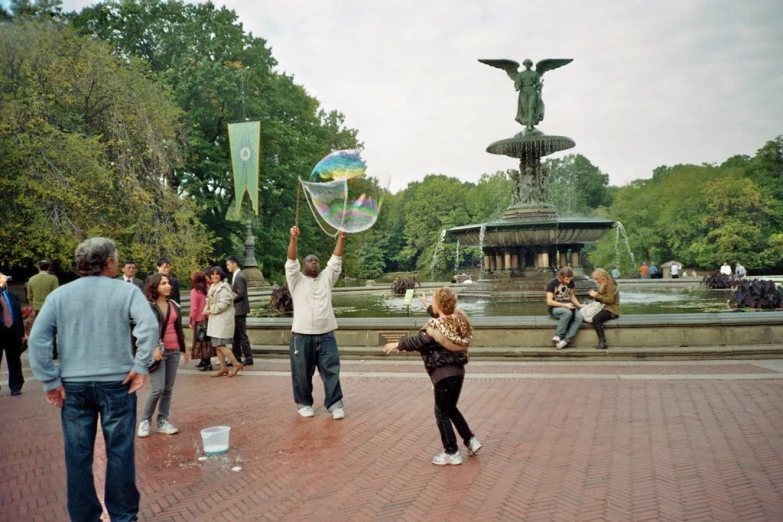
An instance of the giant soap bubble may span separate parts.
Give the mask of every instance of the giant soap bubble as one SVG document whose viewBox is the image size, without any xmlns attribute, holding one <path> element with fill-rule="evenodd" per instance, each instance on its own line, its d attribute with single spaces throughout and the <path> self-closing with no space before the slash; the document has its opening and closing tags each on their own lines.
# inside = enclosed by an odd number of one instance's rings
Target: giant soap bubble
<svg viewBox="0 0 783 522">
<path fill-rule="evenodd" d="M 370 168 L 368 163 L 362 156 L 363 150 L 340 150 L 331 153 L 320 161 L 314 168 L 308 181 L 301 181 L 309 205 L 317 222 L 326 233 L 334 236 L 340 231 L 355 233 L 366 230 L 373 226 L 377 220 L 384 197 L 388 190 L 390 177 Z"/>
</svg>

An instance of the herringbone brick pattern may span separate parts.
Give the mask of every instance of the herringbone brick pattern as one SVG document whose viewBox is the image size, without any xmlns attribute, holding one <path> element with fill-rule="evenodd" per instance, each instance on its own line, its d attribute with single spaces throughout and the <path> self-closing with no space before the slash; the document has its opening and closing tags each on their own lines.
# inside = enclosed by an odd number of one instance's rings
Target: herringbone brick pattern
<svg viewBox="0 0 783 522">
<path fill-rule="evenodd" d="M 689 374 L 687 362 L 661 371 L 645 364 L 617 367 L 610 372 L 652 374 L 650 380 L 528 379 L 491 379 L 490 371 L 515 373 L 516 365 L 471 365 L 459 406 L 484 446 L 478 457 L 466 457 L 463 466 L 435 467 L 429 461 L 441 448 L 433 416 L 430 385 L 420 365 L 420 377 L 409 376 L 415 367 L 402 363 L 399 376 L 389 376 L 391 365 L 367 363 L 343 368 L 355 375 L 343 378 L 347 419 L 335 422 L 318 403 L 315 418 L 301 419 L 294 410 L 289 378 L 278 374 L 285 362 L 268 361 L 235 379 L 211 379 L 202 374 L 181 372 L 175 389 L 171 420 L 182 432 L 174 436 L 153 434 L 149 439 L 137 439 L 137 474 L 142 497 L 142 521 L 325 520 L 565 520 L 721 520 L 783 520 L 783 380 L 717 380 L 655 379 L 653 373 Z M 62 443 L 57 410 L 45 404 L 39 384 L 29 379 L 22 397 L 9 397 L 6 387 L 0 393 L 0 521 L 66 521 Z M 231 425 L 231 452 L 201 461 L 200 428 L 223 424 Z M 777 373 L 751 364 L 725 364 L 693 373 Z M 105 461 L 99 447 L 95 467 L 100 492 Z M 568 373 L 598 373 L 595 366 L 567 365 Z M 544 373 L 543 367 L 527 365 L 522 373 Z M 323 397 L 316 375 L 316 402 Z M 141 391 L 139 408 L 149 389 Z"/>
</svg>

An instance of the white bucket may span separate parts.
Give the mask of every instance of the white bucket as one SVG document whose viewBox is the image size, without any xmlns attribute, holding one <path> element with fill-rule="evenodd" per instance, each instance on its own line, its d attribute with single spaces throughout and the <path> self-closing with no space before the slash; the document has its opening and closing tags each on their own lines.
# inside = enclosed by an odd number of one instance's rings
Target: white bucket
<svg viewBox="0 0 783 522">
<path fill-rule="evenodd" d="M 225 453 L 228 451 L 229 445 L 229 437 L 230 427 L 226 426 L 219 426 L 215 427 L 212 427 L 201 430 L 204 452 L 207 455 L 213 455 Z"/>
</svg>

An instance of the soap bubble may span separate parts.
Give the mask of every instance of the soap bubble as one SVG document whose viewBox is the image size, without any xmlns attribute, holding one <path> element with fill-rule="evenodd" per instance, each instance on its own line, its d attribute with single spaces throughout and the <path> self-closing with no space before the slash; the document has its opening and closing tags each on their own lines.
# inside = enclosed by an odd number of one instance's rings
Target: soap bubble
<svg viewBox="0 0 783 522">
<path fill-rule="evenodd" d="M 357 233 L 371 228 L 377 220 L 384 197 L 388 190 L 390 177 L 370 169 L 368 163 L 362 156 L 363 150 L 340 150 L 331 153 L 320 161 L 313 170 L 308 181 L 301 181 L 309 205 L 317 222 L 327 234 L 336 235 L 338 231 Z"/>
</svg>

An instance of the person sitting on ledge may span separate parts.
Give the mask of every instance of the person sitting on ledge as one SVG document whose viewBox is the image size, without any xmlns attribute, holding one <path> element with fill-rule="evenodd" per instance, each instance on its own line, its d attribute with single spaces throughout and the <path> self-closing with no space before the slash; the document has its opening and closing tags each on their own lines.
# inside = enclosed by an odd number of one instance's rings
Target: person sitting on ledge
<svg viewBox="0 0 783 522">
<path fill-rule="evenodd" d="M 563 267 L 557 272 L 557 277 L 549 282 L 546 287 L 546 299 L 549 315 L 558 320 L 558 324 L 555 335 L 552 339 L 558 350 L 565 348 L 573 339 L 578 331 L 583 320 L 582 315 L 578 313 L 578 309 L 583 307 L 574 293 L 573 270 L 568 267 Z"/>
<path fill-rule="evenodd" d="M 604 327 L 604 322 L 609 320 L 618 318 L 620 313 L 620 295 L 616 283 L 606 270 L 600 268 L 596 268 L 590 277 L 600 285 L 598 291 L 590 290 L 589 295 L 596 301 L 604 304 L 604 308 L 593 317 L 593 326 L 599 341 L 595 348 L 598 349 L 607 349 Z"/>
</svg>

